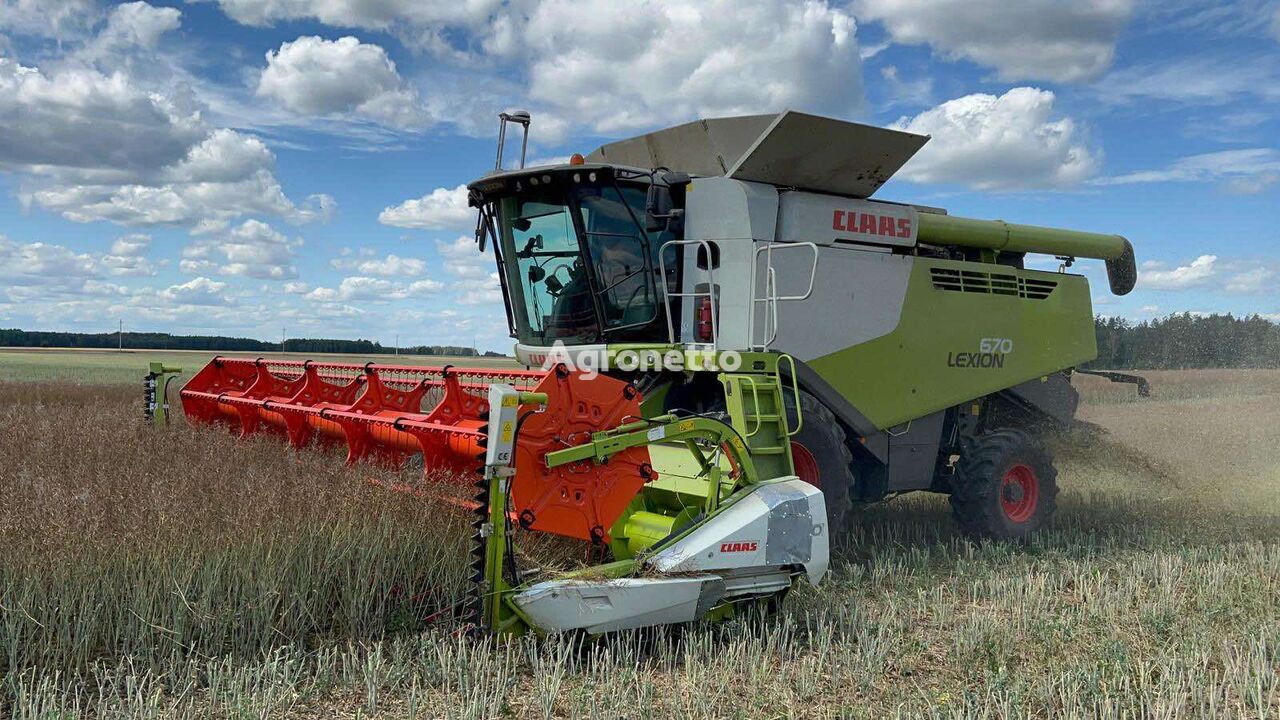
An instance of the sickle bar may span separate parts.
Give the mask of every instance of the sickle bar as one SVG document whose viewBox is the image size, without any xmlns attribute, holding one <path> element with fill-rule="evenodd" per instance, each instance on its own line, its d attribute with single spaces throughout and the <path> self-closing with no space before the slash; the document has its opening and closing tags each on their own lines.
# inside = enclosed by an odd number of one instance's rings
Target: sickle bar
<svg viewBox="0 0 1280 720">
<path fill-rule="evenodd" d="M 612 428 L 640 415 L 640 395 L 631 384 L 605 377 L 587 378 L 559 367 L 551 372 L 516 369 L 486 369 L 448 366 L 422 367 L 370 363 L 366 365 L 217 357 L 191 379 L 180 393 L 185 414 L 193 422 L 227 424 L 243 438 L 259 433 L 274 433 L 299 450 L 313 443 L 347 446 L 347 462 L 376 461 L 398 466 L 410 456 L 421 454 L 429 480 L 452 476 L 460 482 L 483 461 L 477 459 L 486 447 L 489 386 L 495 384 L 508 385 L 522 391 L 545 393 L 549 399 L 543 412 L 521 409 L 520 442 L 516 450 L 518 476 L 511 487 L 513 504 L 522 526 L 600 543 L 609 541 L 609 530 L 645 482 L 649 451 L 641 447 L 614 458 L 608 466 L 590 467 L 590 463 L 548 468 L 545 454 L 589 439 L 592 433 Z"/>
</svg>

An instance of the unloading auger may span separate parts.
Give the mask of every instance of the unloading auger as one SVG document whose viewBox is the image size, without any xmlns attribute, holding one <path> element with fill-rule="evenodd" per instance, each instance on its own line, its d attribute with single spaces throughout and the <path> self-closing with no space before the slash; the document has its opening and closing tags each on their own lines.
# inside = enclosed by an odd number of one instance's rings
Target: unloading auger
<svg viewBox="0 0 1280 720">
<path fill-rule="evenodd" d="M 507 124 L 529 128 L 528 113 L 503 113 L 496 169 L 467 187 L 478 214 L 476 243 L 493 250 L 517 360 L 528 370 L 215 359 L 180 394 L 189 420 L 229 424 L 243 435 L 274 432 L 298 449 L 313 444 L 346 446 L 348 462 L 374 460 L 395 465 L 420 454 L 428 477 L 474 484 L 473 593 L 466 616 L 478 626 L 502 633 L 580 629 L 595 632 L 732 616 L 748 606 L 771 605 L 802 579 L 817 583 L 827 571 L 829 542 L 851 522 L 851 508 L 909 491 L 946 493 L 961 530 L 975 536 L 1021 540 L 1045 525 L 1055 512 L 1056 472 L 1042 433 L 1072 422 L 1078 399 L 1070 378 L 1096 351 L 1089 280 L 1067 271 L 1079 257 L 1100 260 L 1113 293 L 1127 294 L 1137 279 L 1133 246 L 1122 236 L 953 217 L 942 209 L 869 199 L 929 138 L 800 113 L 702 120 L 615 143 L 550 167 L 501 168 Z M 556 574 L 519 567 L 515 545 L 521 532 L 547 532 L 588 544 L 602 564 Z M 1057 272 L 1027 266 L 1030 253 L 1057 258 Z"/>
</svg>

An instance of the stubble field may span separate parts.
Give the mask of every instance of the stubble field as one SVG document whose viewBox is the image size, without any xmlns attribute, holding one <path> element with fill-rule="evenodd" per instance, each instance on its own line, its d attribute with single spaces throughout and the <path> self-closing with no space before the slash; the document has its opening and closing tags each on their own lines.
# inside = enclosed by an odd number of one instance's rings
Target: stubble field
<svg viewBox="0 0 1280 720">
<path fill-rule="evenodd" d="M 368 479 L 416 481 L 412 474 L 348 467 L 319 452 L 292 454 L 270 439 L 241 442 L 218 430 L 178 426 L 159 433 L 141 424 L 139 382 L 147 353 L 126 353 L 127 366 L 67 353 L 41 365 L 0 352 L 0 713 L 14 717 L 896 717 L 1277 717 L 1280 706 L 1280 371 L 1148 372 L 1156 397 L 1135 402 L 1131 388 L 1078 377 L 1086 402 L 1079 415 L 1101 430 L 1080 430 L 1056 443 L 1063 489 L 1056 526 L 1027 545 L 972 543 L 954 533 L 945 498 L 911 495 L 862 512 L 823 586 L 794 592 L 779 617 L 589 641 L 567 638 L 494 642 L 464 638 L 442 609 L 462 591 L 466 516 L 450 503 L 372 487 Z M 102 363 L 94 382 L 82 382 L 85 364 Z"/>
</svg>

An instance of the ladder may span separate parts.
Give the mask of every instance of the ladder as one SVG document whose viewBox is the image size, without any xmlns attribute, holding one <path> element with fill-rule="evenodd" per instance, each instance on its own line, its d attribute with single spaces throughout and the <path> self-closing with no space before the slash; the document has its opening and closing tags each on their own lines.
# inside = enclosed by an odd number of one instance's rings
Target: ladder
<svg viewBox="0 0 1280 720">
<path fill-rule="evenodd" d="M 742 436 L 760 477 L 771 478 L 794 474 L 790 443 L 790 438 L 799 432 L 803 423 L 798 400 L 798 386 L 792 358 L 788 355 L 779 355 L 778 364 L 792 363 L 792 387 L 786 388 L 776 365 L 772 374 L 758 373 L 725 373 L 720 376 L 725 389 L 726 407 L 732 424 Z M 796 427 L 790 428 L 783 393 L 787 388 L 796 394 Z"/>
</svg>

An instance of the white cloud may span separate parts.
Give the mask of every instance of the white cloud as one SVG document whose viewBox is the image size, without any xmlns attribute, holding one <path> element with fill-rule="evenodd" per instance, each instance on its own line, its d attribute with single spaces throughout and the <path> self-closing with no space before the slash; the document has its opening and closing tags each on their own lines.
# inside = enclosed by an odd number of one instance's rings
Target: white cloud
<svg viewBox="0 0 1280 720">
<path fill-rule="evenodd" d="M 1238 39 L 1242 37 L 1265 35 L 1271 28 L 1273 22 L 1280 23 L 1280 19 L 1272 20 L 1280 14 L 1280 5 L 1273 0 L 1233 0 L 1227 3 L 1220 0 L 1179 0 L 1144 4 L 1141 9 L 1143 22 L 1159 27 L 1162 32 L 1192 33 L 1201 38 L 1214 36 Z"/>
<path fill-rule="evenodd" d="M 467 236 L 460 236 L 449 242 L 435 241 L 437 252 L 444 259 L 443 266 L 448 273 L 461 280 L 474 280 L 487 278 L 494 268 L 494 262 L 491 249 L 487 246 L 484 253 L 479 251 L 474 238 Z"/>
<path fill-rule="evenodd" d="M 1260 99 L 1270 101 L 1280 100 L 1280 68 L 1273 62 L 1274 54 L 1257 56 L 1219 54 L 1169 55 L 1170 59 L 1130 64 L 1109 73 L 1095 84 L 1094 88 L 1099 98 L 1108 103 L 1120 105 L 1158 101 L 1182 105 L 1224 105 L 1235 101 Z"/>
<path fill-rule="evenodd" d="M 984 190 L 1066 187 L 1079 183 L 1094 173 L 1099 164 L 1098 153 L 1089 147 L 1083 130 L 1069 117 L 1055 118 L 1053 92 L 1020 86 L 1000 96 L 973 94 L 945 102 L 914 117 L 899 119 L 893 126 L 910 132 L 931 135 L 932 139 L 897 175 L 909 180 L 928 183 L 957 183 Z"/>
<path fill-rule="evenodd" d="M 482 23 L 501 5 L 500 0 L 380 0 L 374 3 L 363 0 L 325 0 L 318 2 L 311 0 L 216 0 L 227 15 L 243 25 L 268 26 L 280 21 L 311 19 L 336 27 L 354 27 L 379 30 L 420 32 L 426 28 L 457 24 L 468 25 Z"/>
<path fill-rule="evenodd" d="M 1246 294 L 1251 294 L 1266 291 L 1271 291 L 1275 286 L 1274 279 L 1277 275 L 1277 271 L 1267 267 L 1255 267 L 1237 273 L 1227 280 L 1225 287 L 1228 292 Z"/>
<path fill-rule="evenodd" d="M 1164 182 L 1209 182 L 1222 181 L 1226 190 L 1239 194 L 1256 194 L 1262 192 L 1280 179 L 1280 151 L 1269 148 L 1251 148 L 1208 153 L 1183 157 L 1162 169 L 1138 171 L 1112 177 L 1095 179 L 1092 184 L 1103 185 L 1113 185 Z"/>
<path fill-rule="evenodd" d="M 51 75 L 0 57 L 0 117 L 23 120 L 5 123 L 5 132 L 0 134 L 0 166 L 43 173 L 61 168 L 94 171 L 116 178 L 150 172 L 181 160 L 189 148 L 207 135 L 197 111 L 179 106 L 163 96 L 146 91 L 121 72 L 105 75 L 94 70 L 73 68 Z"/>
<path fill-rule="evenodd" d="M 421 198 L 407 200 L 399 205 L 384 208 L 378 219 L 381 224 L 416 229 L 466 229 L 475 225 L 476 219 L 476 210 L 468 206 L 468 191 L 466 185 L 459 185 L 454 188 L 437 188 Z"/>
<path fill-rule="evenodd" d="M 1179 290 L 1196 287 L 1207 283 L 1217 272 L 1216 265 L 1219 257 L 1212 255 L 1201 255 L 1187 265 L 1165 270 L 1162 264 L 1155 262 L 1144 263 L 1137 280 L 1141 288 L 1151 290 Z"/>
<path fill-rule="evenodd" d="M 535 111 L 539 140 L 562 138 L 573 125 L 612 135 L 696 117 L 776 111 L 784 107 L 846 116 L 860 108 L 862 100 L 860 62 L 854 17 L 824 0 L 710 0 L 698 3 L 658 0 L 641 4 L 591 2 L 587 0 L 532 0 L 504 3 L 494 0 L 429 1 L 385 0 L 376 3 L 353 0 L 218 0 L 229 16 L 248 24 L 265 25 L 284 20 L 313 19 L 338 27 L 356 27 L 388 31 L 415 48 L 449 60 L 454 67 L 431 75 L 432 94 L 426 99 L 430 116 L 454 122 L 468 132 L 490 132 L 494 108 L 514 102 Z"/>
<path fill-rule="evenodd" d="M 426 264 L 422 259 L 400 257 L 394 254 L 389 254 L 381 258 L 362 258 L 342 257 L 331 260 L 331 265 L 334 269 L 350 272 L 355 272 L 368 276 L 394 277 L 398 276 L 411 277 L 421 275 L 426 271 Z"/>
<path fill-rule="evenodd" d="M 40 242 L 18 243 L 0 235 L 0 298 L 8 297 L 12 301 L 39 303 L 58 297 L 84 295 L 123 294 L 122 286 L 102 281 L 103 276 L 144 276 L 155 274 L 154 266 L 144 255 L 151 240 L 146 236 L 125 236 L 115 241 L 107 254 L 81 253 L 65 246 Z"/>
<path fill-rule="evenodd" d="M 477 282 L 458 283 L 453 286 L 459 293 L 456 298 L 457 304 L 465 306 L 477 306 L 498 307 L 503 302 L 499 277 L 497 272 L 490 272 L 485 275 L 481 281 Z"/>
<path fill-rule="evenodd" d="M 0 6 L 0 29 L 10 30 L 16 33 L 58 39 L 69 39 L 84 35 L 101 18 L 101 12 L 95 0 L 5 0 Z"/>
<path fill-rule="evenodd" d="M 227 283 L 212 280 L 205 277 L 198 277 L 186 283 L 173 285 L 159 292 L 159 297 L 172 302 L 187 305 L 225 305 L 232 304 L 231 300 L 224 292 L 227 287 Z"/>
<path fill-rule="evenodd" d="M 327 218 L 334 204 L 331 197 L 316 194 L 300 206 L 288 198 L 274 175 L 274 157 L 259 139 L 233 130 L 206 127 L 199 109 L 142 86 L 123 73 L 103 74 L 95 70 L 74 67 L 51 74 L 0 57 L 0 117 L 22 118 L 22 122 L 5 123 L 5 132 L 0 134 L 0 167 L 26 175 L 19 198 L 77 222 L 105 220 L 127 225 L 185 224 L 227 220 L 248 214 L 277 215 L 295 223 Z"/>
<path fill-rule="evenodd" d="M 312 116 L 333 116 L 348 115 L 365 118 L 397 128 L 412 128 L 424 126 L 426 118 L 416 92 L 403 81 L 394 64 L 381 46 L 360 42 L 357 38 L 348 36 L 333 41 L 314 36 L 305 36 L 282 44 L 279 49 L 266 53 L 267 66 L 260 76 L 256 91 L 258 96 L 273 99 L 292 112 Z"/>
<path fill-rule="evenodd" d="M 767 112 L 793 108 L 847 115 L 860 107 L 863 98 L 855 19 L 843 11 L 816 0 L 800 3 L 773 0 L 712 0 L 700 3 L 654 2 L 639 6 L 627 3 L 594 3 L 549 0 L 498 18 L 489 32 L 486 45 L 492 56 L 507 57 L 528 65 L 528 99 L 536 105 L 546 105 L 555 119 L 588 126 L 603 133 L 622 133 L 697 117 Z"/>
<path fill-rule="evenodd" d="M 132 234 L 117 238 L 112 245 L 110 251 L 112 255 L 133 257 L 138 256 L 145 252 L 150 247 L 151 241 L 151 236 L 143 234 Z"/>
<path fill-rule="evenodd" d="M 98 34 L 95 42 L 104 47 L 136 46 L 146 48 L 154 47 L 162 35 L 177 29 L 180 25 L 181 12 L 174 8 L 158 8 L 141 1 L 117 5 L 110 13 L 106 25 Z"/>
<path fill-rule="evenodd" d="M 1112 64 L 1117 38 L 1135 9 L 1133 0 L 1020 0 L 1012 3 L 1001 0 L 858 0 L 853 5 L 859 19 L 880 21 L 897 43 L 928 44 L 946 58 L 965 59 L 995 69 L 1001 81 L 1048 80 L 1059 82 L 1077 82 L 1095 77 Z"/>
<path fill-rule="evenodd" d="M 460 236 L 449 242 L 436 241 L 437 253 L 442 257 L 444 270 L 456 279 L 449 285 L 454 294 L 454 303 L 464 306 L 482 306 L 498 308 L 503 301 L 498 273 L 494 269 L 494 260 L 489 247 L 482 254 L 477 247 L 473 237 Z"/>
<path fill-rule="evenodd" d="M 151 236 L 143 234 L 132 234 L 117 238 L 113 243 L 108 254 L 102 256 L 102 263 L 108 270 L 110 274 L 121 276 L 147 276 L 155 274 L 155 269 L 152 264 L 144 255 L 151 245 Z"/>
<path fill-rule="evenodd" d="M 398 283 L 386 279 L 361 276 L 351 276 L 343 279 L 336 288 L 318 287 L 305 294 L 308 299 L 325 303 L 357 301 L 378 301 L 401 300 L 413 297 L 420 297 L 435 294 L 444 288 L 443 284 L 433 280 L 425 279 L 406 284 Z"/>
<path fill-rule="evenodd" d="M 39 242 L 22 244 L 9 240 L 0 234 L 0 278 L 6 282 L 19 285 L 34 285 L 52 284 L 93 277 L 97 271 L 97 259 L 89 254 L 76 252 L 64 246 Z"/>
<path fill-rule="evenodd" d="M 204 273 L 215 269 L 219 274 L 277 280 L 294 278 L 298 274 L 293 264 L 296 248 L 304 244 L 300 238 L 291 240 L 265 223 L 251 219 L 218 238 L 197 241 L 185 248 L 180 269 L 188 273 Z"/>
</svg>

